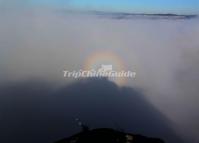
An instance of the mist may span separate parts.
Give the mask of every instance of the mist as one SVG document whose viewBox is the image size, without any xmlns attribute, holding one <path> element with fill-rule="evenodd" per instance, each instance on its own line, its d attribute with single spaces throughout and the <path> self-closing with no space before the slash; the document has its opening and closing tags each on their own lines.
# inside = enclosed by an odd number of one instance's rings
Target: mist
<svg viewBox="0 0 199 143">
<path fill-rule="evenodd" d="M 58 11 L 50 9 L 40 10 L 29 9 L 31 10 L 11 12 L 2 12 L 0 15 L 0 86 L 4 87 L 12 84 L 16 85 L 21 82 L 34 79 L 35 80 L 47 81 L 53 88 L 57 88 L 66 85 L 68 86 L 77 80 L 64 78 L 63 73 L 63 69 L 72 70 L 83 69 L 86 60 L 90 55 L 100 52 L 111 52 L 119 56 L 125 64 L 127 69 L 136 71 L 136 79 L 130 79 L 122 86 L 125 87 L 135 88 L 145 96 L 146 100 L 161 112 L 172 124 L 171 128 L 182 138 L 192 143 L 198 142 L 199 122 L 198 104 L 199 100 L 198 95 L 199 91 L 198 87 L 199 83 L 199 56 L 199 43 L 198 39 L 199 35 L 199 18 L 174 20 L 166 19 L 113 19 L 105 17 L 101 17 L 91 14 L 70 13 L 65 11 Z M 0 92 L 1 99 L 5 99 L 7 94 L 1 90 Z M 1 105 L 2 116 L 6 105 Z M 16 102 L 11 97 L 9 102 Z M 15 88 L 8 88 L 12 90 Z"/>
</svg>

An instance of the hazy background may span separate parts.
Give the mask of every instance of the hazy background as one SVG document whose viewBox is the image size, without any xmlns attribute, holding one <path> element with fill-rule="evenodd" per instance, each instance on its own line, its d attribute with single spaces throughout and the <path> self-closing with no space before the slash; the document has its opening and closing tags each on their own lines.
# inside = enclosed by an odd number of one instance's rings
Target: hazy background
<svg viewBox="0 0 199 143">
<path fill-rule="evenodd" d="M 0 94 L 1 103 L 0 118 L 0 124 L 4 124 L 5 128 L 15 131 L 18 122 L 12 124 L 14 126 L 6 126 L 6 121 L 9 117 L 11 122 L 15 120 L 14 110 L 12 110 L 12 105 L 17 105 L 23 103 L 22 109 L 22 114 L 18 114 L 23 118 L 17 119 L 22 121 L 24 116 L 29 113 L 23 110 L 26 106 L 26 101 L 32 99 L 23 96 L 27 94 L 34 98 L 34 93 L 37 94 L 36 99 L 40 101 L 38 94 L 45 95 L 52 95 L 53 91 L 62 87 L 66 84 L 67 88 L 73 83 L 72 79 L 67 79 L 63 77 L 63 69 L 76 70 L 82 68 L 87 57 L 99 51 L 110 51 L 118 55 L 124 62 L 127 69 L 137 71 L 136 79 L 131 79 L 123 86 L 131 88 L 135 88 L 144 95 L 146 101 L 156 108 L 170 123 L 171 128 L 182 138 L 194 143 L 198 142 L 199 122 L 199 104 L 198 88 L 199 82 L 199 43 L 198 39 L 199 35 L 199 18 L 178 20 L 162 19 L 153 20 L 151 19 L 123 19 L 119 20 L 115 19 L 99 17 L 94 15 L 75 13 L 70 13 L 65 11 L 48 8 L 41 9 L 27 8 L 21 9 L 16 6 L 12 7 L 7 3 L 5 9 L 1 8 L 0 19 L 0 83 L 1 87 Z M 35 81 L 40 83 L 42 88 L 36 87 Z M 18 103 L 17 95 L 23 95 Z M 42 101 L 48 100 L 48 96 L 44 96 Z M 27 93 L 23 90 L 28 84 Z M 35 102 L 32 107 L 39 108 Z M 48 104 L 46 111 L 51 111 Z M 131 105 L 124 109 L 131 110 Z M 9 132 L 8 137 L 15 134 Z M 58 108 L 53 113 L 60 112 Z M 9 106 L 9 111 L 6 115 L 6 113 Z"/>
</svg>

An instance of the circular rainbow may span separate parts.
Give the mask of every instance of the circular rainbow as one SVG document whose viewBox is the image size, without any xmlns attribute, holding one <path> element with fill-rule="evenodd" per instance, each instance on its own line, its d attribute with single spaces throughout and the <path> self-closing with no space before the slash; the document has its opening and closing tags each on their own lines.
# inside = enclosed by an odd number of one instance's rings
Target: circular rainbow
<svg viewBox="0 0 199 143">
<path fill-rule="evenodd" d="M 89 56 L 88 57 L 85 61 L 84 66 L 84 70 L 90 70 L 95 69 L 95 70 L 100 68 L 102 64 L 103 65 L 112 65 L 114 71 L 120 72 L 121 71 L 125 71 L 125 67 L 126 67 L 123 61 L 120 56 L 115 53 L 111 51 L 99 51 L 94 53 Z M 124 78 L 122 77 L 118 77 L 112 80 L 117 83 L 119 85 L 123 85 L 128 81 Z"/>
</svg>

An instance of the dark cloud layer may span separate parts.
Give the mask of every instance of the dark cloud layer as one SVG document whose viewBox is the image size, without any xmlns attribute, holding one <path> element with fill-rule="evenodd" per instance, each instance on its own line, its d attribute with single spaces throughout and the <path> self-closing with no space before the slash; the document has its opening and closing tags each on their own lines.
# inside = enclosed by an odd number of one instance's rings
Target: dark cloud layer
<svg viewBox="0 0 199 143">
<path fill-rule="evenodd" d="M 2 86 L 0 89 L 1 94 L 0 99 L 0 122 L 1 126 L 0 131 L 0 142 L 4 142 L 9 143 L 9 142 L 34 143 L 48 143 L 68 136 L 79 131 L 75 118 L 81 119 L 84 123 L 89 125 L 91 128 L 104 127 L 111 127 L 117 129 L 122 129 L 129 132 L 155 137 L 159 137 L 170 143 L 182 142 L 180 140 L 172 129 L 172 123 L 152 105 L 147 101 L 144 95 L 135 89 L 128 87 L 119 87 L 106 79 L 102 78 L 103 79 L 84 79 L 69 85 L 55 88 L 55 85 L 42 81 L 29 80 L 16 84 L 10 84 Z"/>
</svg>

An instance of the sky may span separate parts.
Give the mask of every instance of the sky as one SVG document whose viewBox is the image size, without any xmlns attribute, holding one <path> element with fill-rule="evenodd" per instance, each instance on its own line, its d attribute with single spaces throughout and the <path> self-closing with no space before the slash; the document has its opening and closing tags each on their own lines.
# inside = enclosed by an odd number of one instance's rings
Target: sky
<svg viewBox="0 0 199 143">
<path fill-rule="evenodd" d="M 10 0 L 0 0 L 0 5 L 5 4 L 9 4 L 14 3 L 18 5 L 40 6 L 46 6 L 62 8 L 70 8 L 80 10 L 97 10 L 102 11 L 121 12 L 128 12 L 149 13 L 167 13 L 188 14 L 199 14 L 199 1 L 197 0 L 18 0 L 14 2 Z"/>
</svg>

